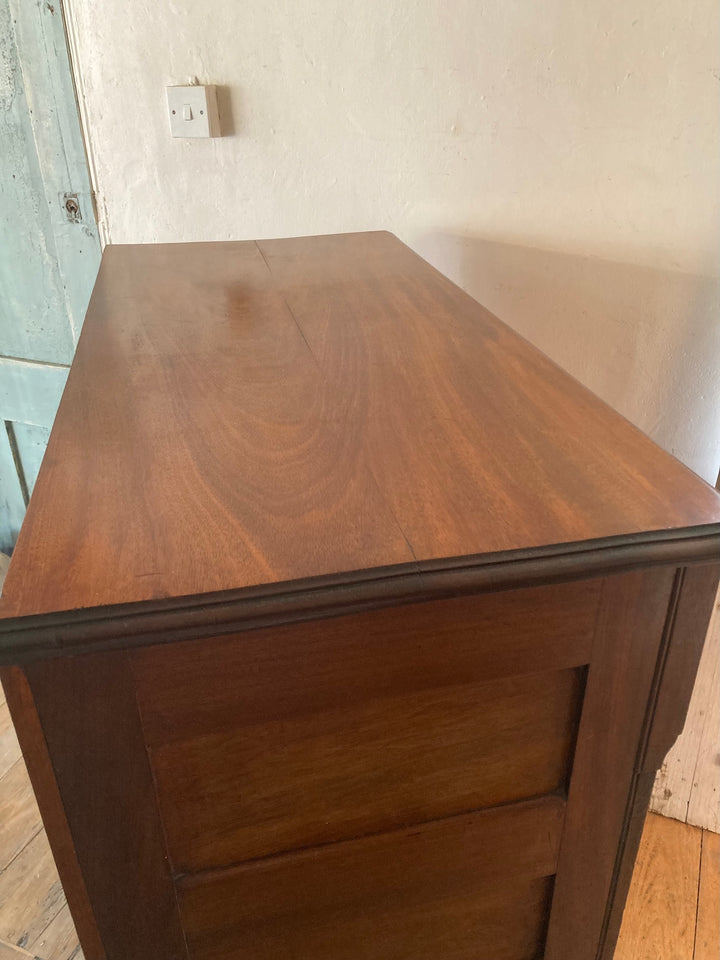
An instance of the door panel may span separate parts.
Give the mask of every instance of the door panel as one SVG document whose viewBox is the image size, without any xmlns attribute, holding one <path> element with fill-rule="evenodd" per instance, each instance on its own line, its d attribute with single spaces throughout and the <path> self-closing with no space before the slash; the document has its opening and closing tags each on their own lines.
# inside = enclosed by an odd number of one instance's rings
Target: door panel
<svg viewBox="0 0 720 960">
<path fill-rule="evenodd" d="M 58 364 L 34 363 L 0 357 L 0 413 L 5 420 L 51 428 L 68 375 L 68 367 Z"/>
<path fill-rule="evenodd" d="M 100 259 L 100 246 L 92 206 L 91 192 L 66 45 L 61 3 L 29 3 L 24 0 L 0 0 L 0 177 L 0 421 L 0 551 L 12 549 L 62 391 Z M 68 215 L 67 198 L 79 209 L 79 215 Z"/>
<path fill-rule="evenodd" d="M 67 377 L 68 368 L 64 366 L 0 358 L 0 465 L 0 552 L 10 552 L 20 529 L 28 499 L 31 494 Z"/>
<path fill-rule="evenodd" d="M 14 423 L 13 427 L 17 452 L 23 471 L 28 497 L 32 494 L 34 486 L 50 434 L 50 427 L 21 423 Z"/>
<path fill-rule="evenodd" d="M 0 427 L 0 552 L 8 553 L 17 537 L 24 514 L 26 504 L 23 490 L 19 478 L 7 430 L 7 426 L 4 422 Z"/>
</svg>

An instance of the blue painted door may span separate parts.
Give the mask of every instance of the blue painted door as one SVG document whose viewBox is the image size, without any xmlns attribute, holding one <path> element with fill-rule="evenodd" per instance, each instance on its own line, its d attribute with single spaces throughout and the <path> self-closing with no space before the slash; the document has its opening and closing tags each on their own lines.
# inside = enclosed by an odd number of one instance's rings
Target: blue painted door
<svg viewBox="0 0 720 960">
<path fill-rule="evenodd" d="M 99 264 L 100 248 L 70 66 L 60 0 L 0 0 L 0 551 L 11 552 L 40 465 Z"/>
</svg>

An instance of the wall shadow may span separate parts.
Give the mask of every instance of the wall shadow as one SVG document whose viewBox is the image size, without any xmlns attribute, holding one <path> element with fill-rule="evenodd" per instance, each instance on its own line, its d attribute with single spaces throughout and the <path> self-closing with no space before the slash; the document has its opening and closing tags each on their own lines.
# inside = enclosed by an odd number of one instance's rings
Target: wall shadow
<svg viewBox="0 0 720 960">
<path fill-rule="evenodd" d="M 228 85 L 216 85 L 216 93 L 218 109 L 218 114 L 221 137 L 227 137 L 234 136 L 237 132 L 235 117 L 240 115 L 240 105 L 239 101 L 240 97 L 238 90 Z"/>
<path fill-rule="evenodd" d="M 435 266 L 659 443 L 714 485 L 720 462 L 720 284 L 716 278 L 657 269 L 482 238 L 437 232 L 424 235 L 412 245 Z"/>
</svg>

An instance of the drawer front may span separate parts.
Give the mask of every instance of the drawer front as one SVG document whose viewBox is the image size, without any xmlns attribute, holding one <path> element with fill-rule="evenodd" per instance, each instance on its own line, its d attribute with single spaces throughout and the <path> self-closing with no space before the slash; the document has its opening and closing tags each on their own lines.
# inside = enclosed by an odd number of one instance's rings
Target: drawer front
<svg viewBox="0 0 720 960">
<path fill-rule="evenodd" d="M 404 830 L 270 858 L 220 872 L 209 878 L 187 878 L 179 883 L 179 903 L 191 960 L 277 960 L 278 956 L 304 960 L 436 960 L 532 960 L 541 954 L 565 804 L 558 798 L 547 798 L 497 810 L 461 816 Z"/>
<path fill-rule="evenodd" d="M 599 585 L 586 582 L 430 603 L 142 651 L 133 657 L 138 694 L 173 870 L 190 873 L 298 848 L 347 839 L 549 793 L 564 786 L 569 772 L 584 678 Z"/>
<path fill-rule="evenodd" d="M 599 579 L 415 604 L 226 636 L 147 648 L 131 654 L 146 739 L 150 747 L 273 720 L 284 720 L 397 692 L 560 669 L 589 663 L 602 584 Z"/>
<path fill-rule="evenodd" d="M 566 670 L 387 695 L 286 720 L 273 720 L 156 747 L 151 756 L 170 855 L 176 871 L 191 872 L 293 849 L 350 838 L 544 794 L 563 787 L 569 770 L 582 691 L 582 671 Z"/>
</svg>

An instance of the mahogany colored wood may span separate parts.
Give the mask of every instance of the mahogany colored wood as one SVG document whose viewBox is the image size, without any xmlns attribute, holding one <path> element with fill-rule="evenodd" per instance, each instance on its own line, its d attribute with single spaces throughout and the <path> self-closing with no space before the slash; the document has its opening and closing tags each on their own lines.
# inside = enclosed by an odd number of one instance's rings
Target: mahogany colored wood
<svg viewBox="0 0 720 960">
<path fill-rule="evenodd" d="M 131 657 L 147 744 L 153 747 L 179 740 L 187 740 L 255 724 L 293 720 L 304 715 L 366 703 L 374 699 L 436 688 L 583 666 L 590 660 L 602 580 L 509 591 L 393 608 L 198 641 L 151 647 L 134 652 Z"/>
<path fill-rule="evenodd" d="M 66 656 L 168 643 L 272 625 L 312 621 L 359 611 L 434 599 L 601 576 L 624 571 L 678 563 L 706 563 L 716 559 L 720 543 L 713 524 L 708 534 L 702 526 L 687 532 L 669 531 L 624 539 L 619 537 L 580 543 L 424 563 L 422 573 L 402 565 L 270 586 L 226 591 L 192 597 L 173 598 L 35 616 L 2 618 L 3 603 L 0 597 L 0 663 L 20 663 L 51 656 Z"/>
<path fill-rule="evenodd" d="M 486 812 L 457 817 L 399 831 L 259 861 L 181 883 L 180 900 L 191 960 L 219 960 L 235 956 L 268 960 L 284 955 L 322 960 L 373 960 L 379 956 L 456 960 L 533 960 L 542 948 L 544 918 L 556 866 L 564 803 L 555 797 Z"/>
<path fill-rule="evenodd" d="M 368 960 L 377 956 L 479 960 L 610 960 L 652 774 L 681 726 L 720 569 L 720 496 L 391 236 L 379 233 L 274 241 L 107 248 L 66 390 L 0 601 L 0 664 L 11 666 L 8 697 L 87 960 L 241 960 L 292 955 L 297 960 Z"/>
<path fill-rule="evenodd" d="M 95 960 L 104 956 L 109 960 L 179 960 L 185 956 L 184 938 L 179 921 L 176 898 L 165 854 L 165 847 L 127 659 L 122 653 L 39 662 L 27 668 L 26 675 L 51 758 L 59 795 L 67 821 L 103 948 L 103 952 L 77 928 L 86 960 Z M 67 861 L 64 851 L 57 861 L 62 878 Z M 43 787 L 40 783 L 41 812 L 56 805 L 42 803 Z M 56 833 L 51 822 L 45 821 L 48 835 Z"/>
<path fill-rule="evenodd" d="M 568 798 L 568 808 L 552 907 L 545 960 L 595 960 L 599 945 L 603 946 L 608 912 L 612 909 L 618 870 L 631 819 L 639 813 L 634 807 L 637 774 L 641 772 L 648 717 L 654 705 L 653 683 L 657 678 L 669 644 L 681 576 L 670 570 L 628 574 L 606 580 L 589 674 Z M 647 783 L 642 783 L 641 803 L 647 811 L 649 795 Z"/>
<path fill-rule="evenodd" d="M 308 844 L 324 843 L 547 793 L 565 786 L 584 679 L 574 668 L 589 661 L 601 583 L 592 581 L 418 605 L 223 638 L 146 649 L 133 655 L 134 675 L 172 862 L 177 872 L 197 871 Z"/>
<path fill-rule="evenodd" d="M 105 954 L 87 891 L 49 755 L 41 723 L 24 672 L 18 667 L 0 669 L 0 679 L 37 800 L 53 855 L 78 934 L 85 946 L 86 960 L 105 960 Z"/>
<path fill-rule="evenodd" d="M 2 615 L 16 617 L 270 585 L 280 595 L 285 582 L 398 565 L 417 572 L 437 560 L 605 539 L 711 525 L 720 540 L 720 502 L 716 493 L 388 233 L 255 242 L 108 247 L 40 476 L 4 587 Z M 682 561 L 682 539 L 673 543 Z"/>
<path fill-rule="evenodd" d="M 701 905 L 704 885 L 701 870 L 705 832 L 677 820 L 650 813 L 647 819 L 636 865 L 622 929 L 615 953 L 609 953 L 618 960 L 716 960 L 720 952 L 720 923 L 716 935 L 706 953 L 703 949 L 701 930 Z M 712 913 L 720 921 L 720 898 Z M 713 871 L 720 876 L 720 863 Z"/>
<path fill-rule="evenodd" d="M 717 586 L 720 575 L 720 563 L 683 569 L 678 588 L 678 600 L 671 625 L 672 643 L 666 648 L 655 708 L 656 716 L 650 730 L 642 761 L 642 770 L 654 772 L 658 769 L 683 728 L 697 670 L 705 641 L 704 631 L 710 619 L 717 592 Z"/>
<path fill-rule="evenodd" d="M 629 796 L 624 843 L 617 860 L 611 900 L 607 909 L 605 941 L 599 960 L 611 960 L 622 922 L 623 909 L 630 885 L 657 770 L 683 729 L 694 682 L 706 635 L 705 629 L 711 615 L 716 595 L 720 567 L 715 564 L 682 570 L 678 575 L 675 586 L 675 603 L 671 606 L 660 660 L 657 667 L 651 701 L 645 719 L 645 726 L 636 764 L 635 782 Z"/>
<path fill-rule="evenodd" d="M 151 758 L 171 861 L 178 872 L 192 872 L 256 858 L 275 852 L 336 841 L 551 793 L 564 787 L 569 771 L 582 690 L 582 676 L 570 670 L 488 682 L 436 687 L 410 693 L 400 684 L 386 696 L 372 697 L 348 707 L 318 710 L 310 698 L 293 718 L 251 722 L 235 730 L 154 748 Z M 247 686 L 237 689 L 241 700 Z"/>
</svg>

